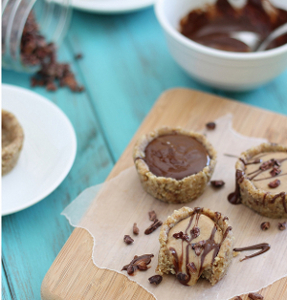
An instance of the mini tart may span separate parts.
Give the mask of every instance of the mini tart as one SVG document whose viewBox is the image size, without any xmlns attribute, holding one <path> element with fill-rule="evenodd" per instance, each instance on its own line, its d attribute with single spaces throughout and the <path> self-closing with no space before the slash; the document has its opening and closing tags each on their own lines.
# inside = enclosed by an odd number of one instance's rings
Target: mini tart
<svg viewBox="0 0 287 300">
<path fill-rule="evenodd" d="M 5 175 L 13 169 L 17 162 L 23 145 L 24 135 L 23 130 L 21 126 L 18 122 L 15 116 L 9 112 L 2 110 L 2 175 Z"/>
<path fill-rule="evenodd" d="M 180 128 L 172 129 L 174 128 L 164 127 L 149 133 L 141 137 L 137 142 L 134 148 L 133 157 L 138 174 L 143 187 L 149 194 L 158 199 L 168 203 L 186 203 L 196 199 L 202 194 L 213 173 L 216 163 L 216 152 L 212 146 L 203 135 L 193 132 L 184 130 Z M 193 138 L 202 144 L 208 153 L 210 160 L 208 165 L 204 167 L 201 171 L 195 174 L 187 176 L 180 180 L 169 177 L 165 177 L 157 176 L 150 171 L 149 167 L 144 160 L 145 156 L 145 150 L 149 143 L 158 137 L 169 134 L 174 134 L 185 135 Z"/>
<path fill-rule="evenodd" d="M 213 285 L 223 278 L 233 258 L 233 250 L 234 238 L 232 228 L 229 224 L 229 220 L 220 213 L 204 208 L 194 208 L 185 207 L 174 211 L 172 215 L 168 217 L 162 226 L 159 237 L 160 247 L 157 270 L 157 274 L 175 274 L 180 283 L 187 285 L 194 285 L 200 277 L 207 279 Z M 174 236 L 185 232 L 186 239 L 182 239 Z M 196 246 L 204 242 L 203 247 L 198 249 L 196 254 Z M 175 245 L 179 250 L 177 251 L 169 245 Z M 176 257 L 181 257 L 182 254 L 182 260 L 176 260 Z M 212 244 L 215 239 L 217 239 L 216 244 Z M 196 228 L 198 234 L 194 234 Z M 181 228 L 181 232 L 177 233 Z M 216 237 L 216 232 L 219 235 Z"/>
<path fill-rule="evenodd" d="M 239 159 L 236 163 L 237 177 L 236 181 L 239 194 L 238 196 L 241 197 L 241 203 L 247 206 L 263 216 L 271 218 L 287 218 L 287 191 L 280 190 L 280 185 L 276 190 L 268 191 L 255 187 L 255 186 L 245 173 L 246 166 L 244 162 L 247 162 L 255 156 L 261 154 L 268 152 L 287 152 L 287 147 L 275 144 L 269 143 L 264 143 L 256 147 L 250 149 L 244 152 L 240 155 Z M 274 176 L 272 179 L 270 177 L 270 182 L 277 179 L 281 179 L 281 177 Z M 258 168 L 261 167 L 259 163 Z"/>
</svg>

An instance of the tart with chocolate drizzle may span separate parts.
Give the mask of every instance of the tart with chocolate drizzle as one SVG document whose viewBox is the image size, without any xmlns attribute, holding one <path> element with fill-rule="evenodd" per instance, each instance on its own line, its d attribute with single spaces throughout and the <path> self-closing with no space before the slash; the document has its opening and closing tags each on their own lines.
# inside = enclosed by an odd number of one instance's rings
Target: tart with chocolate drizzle
<svg viewBox="0 0 287 300">
<path fill-rule="evenodd" d="M 169 203 L 185 203 L 196 199 L 202 194 L 213 173 L 216 162 L 216 152 L 212 146 L 203 135 L 178 128 L 174 128 L 164 127 L 145 135 L 136 143 L 133 154 L 133 158 L 143 187 L 147 192 L 156 198 Z"/>
<path fill-rule="evenodd" d="M 228 200 L 233 204 L 239 204 L 241 203 L 249 207 L 261 215 L 272 218 L 287 218 L 287 147 L 274 144 L 263 143 L 257 147 L 252 148 L 241 154 L 236 164 L 236 190 L 228 196 Z"/>
<path fill-rule="evenodd" d="M 213 285 L 223 278 L 232 260 L 234 239 L 232 228 L 229 224 L 229 220 L 220 213 L 204 208 L 194 208 L 184 207 L 179 210 L 175 210 L 162 226 L 159 238 L 160 244 L 160 249 L 157 270 L 157 274 L 175 274 L 179 282 L 184 285 L 194 285 L 200 277 L 207 279 Z"/>
</svg>

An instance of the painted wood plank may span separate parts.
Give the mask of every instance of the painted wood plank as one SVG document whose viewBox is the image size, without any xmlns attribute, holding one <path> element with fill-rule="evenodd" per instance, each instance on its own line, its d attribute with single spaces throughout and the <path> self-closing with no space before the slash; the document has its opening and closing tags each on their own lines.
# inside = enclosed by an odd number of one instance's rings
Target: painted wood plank
<svg viewBox="0 0 287 300">
<path fill-rule="evenodd" d="M 41 202 L 21 212 L 2 218 L 2 257 L 3 291 L 2 295 L 4 299 L 40 299 L 40 287 L 44 276 L 54 259 L 72 231 L 67 221 L 60 213 L 82 190 L 89 186 L 102 182 L 110 171 L 114 163 L 110 156 L 98 123 L 95 116 L 87 93 L 75 94 L 64 88 L 55 93 L 47 92 L 41 88 L 35 88 L 36 92 L 46 97 L 59 106 L 66 114 L 72 123 L 76 132 L 78 146 L 76 160 L 68 176 L 58 188 Z M 17 74 L 11 71 L 3 71 L 3 82 L 15 84 L 29 89 L 29 76 L 24 74 Z M 65 43 L 60 52 L 63 61 L 70 61 L 77 71 L 77 64 Z M 84 79 L 79 77 L 79 81 Z"/>
<path fill-rule="evenodd" d="M 163 94 L 143 123 L 108 177 L 111 178 L 119 174 L 124 169 L 133 165 L 132 152 L 135 142 L 141 135 L 162 125 L 179 126 L 198 131 L 208 122 L 228 113 L 234 114 L 233 128 L 244 135 L 268 138 L 270 141 L 287 145 L 286 117 L 246 105 L 242 105 L 234 101 L 230 101 L 211 95 L 185 89 L 174 89 Z M 92 263 L 92 251 L 93 241 L 88 232 L 80 228 L 76 228 L 59 254 L 46 275 L 42 285 L 42 300 L 63 299 L 77 300 L 82 299 L 153 299 L 153 297 L 134 282 L 130 282 L 124 275 L 108 270 L 99 269 Z M 287 296 L 287 279 L 283 278 L 274 285 L 264 288 L 261 292 L 268 299 L 285 300 Z M 242 299 L 247 300 L 247 294 Z"/>
<path fill-rule="evenodd" d="M 179 86 L 191 88 L 212 93 L 234 99 L 243 103 L 251 104 L 277 112 L 287 114 L 287 84 L 287 71 L 270 83 L 254 91 L 242 93 L 228 93 L 210 88 L 196 82 L 186 75 L 174 61 L 169 52 L 161 29 L 155 17 L 153 9 L 151 8 L 131 14 L 104 16 L 75 12 L 72 25 L 68 35 L 68 39 L 72 48 L 75 53 L 80 52 L 84 54 L 84 58 L 79 64 L 83 74 L 85 74 L 85 83 L 89 91 L 94 107 L 105 130 L 108 142 L 115 158 L 119 158 L 131 138 L 159 95 L 166 89 Z"/>
</svg>

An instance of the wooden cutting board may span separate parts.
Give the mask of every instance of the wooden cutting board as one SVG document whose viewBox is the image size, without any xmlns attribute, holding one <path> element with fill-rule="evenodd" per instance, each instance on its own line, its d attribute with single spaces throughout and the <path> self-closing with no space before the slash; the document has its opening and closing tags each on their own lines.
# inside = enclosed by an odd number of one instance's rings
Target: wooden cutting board
<svg viewBox="0 0 287 300">
<path fill-rule="evenodd" d="M 110 174 L 108 180 L 116 176 L 123 170 L 133 165 L 132 154 L 133 146 L 139 136 L 163 125 L 178 126 L 197 131 L 201 130 L 207 122 L 212 121 L 228 113 L 232 113 L 234 117 L 233 127 L 239 132 L 248 136 L 267 138 L 269 141 L 287 145 L 287 117 L 260 109 L 200 92 L 186 89 L 173 89 L 166 92 L 159 98 Z M 100 269 L 95 266 L 92 261 L 92 254 L 93 240 L 88 232 L 80 228 L 76 228 L 60 252 L 43 280 L 41 291 L 42 300 L 52 300 L 69 299 L 73 300 L 88 299 L 103 299 L 107 300 L 118 299 L 127 300 L 131 299 L 136 300 L 154 299 L 155 298 L 136 283 L 129 281 L 126 276 L 113 271 Z M 264 295 L 266 300 L 287 300 L 287 278 L 284 278 L 259 292 Z M 246 295 L 241 299 L 249 299 Z"/>
</svg>

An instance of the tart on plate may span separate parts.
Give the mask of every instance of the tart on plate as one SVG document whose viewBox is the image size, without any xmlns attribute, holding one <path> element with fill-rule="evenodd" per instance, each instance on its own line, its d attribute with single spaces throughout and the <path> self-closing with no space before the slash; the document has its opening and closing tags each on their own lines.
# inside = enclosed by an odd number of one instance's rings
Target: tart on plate
<svg viewBox="0 0 287 300">
<path fill-rule="evenodd" d="M 24 135 L 23 129 L 14 115 L 8 111 L 2 110 L 2 175 L 4 175 L 11 171 L 15 166 L 18 160 L 23 145 Z"/>
<path fill-rule="evenodd" d="M 143 187 L 147 192 L 156 198 L 165 202 L 172 203 L 185 203 L 197 199 L 204 191 L 213 173 L 216 163 L 216 152 L 212 146 L 203 135 L 193 132 L 184 130 L 180 128 L 174 128 L 164 127 L 146 134 L 139 139 L 134 148 L 133 157 L 138 174 Z"/>
</svg>

